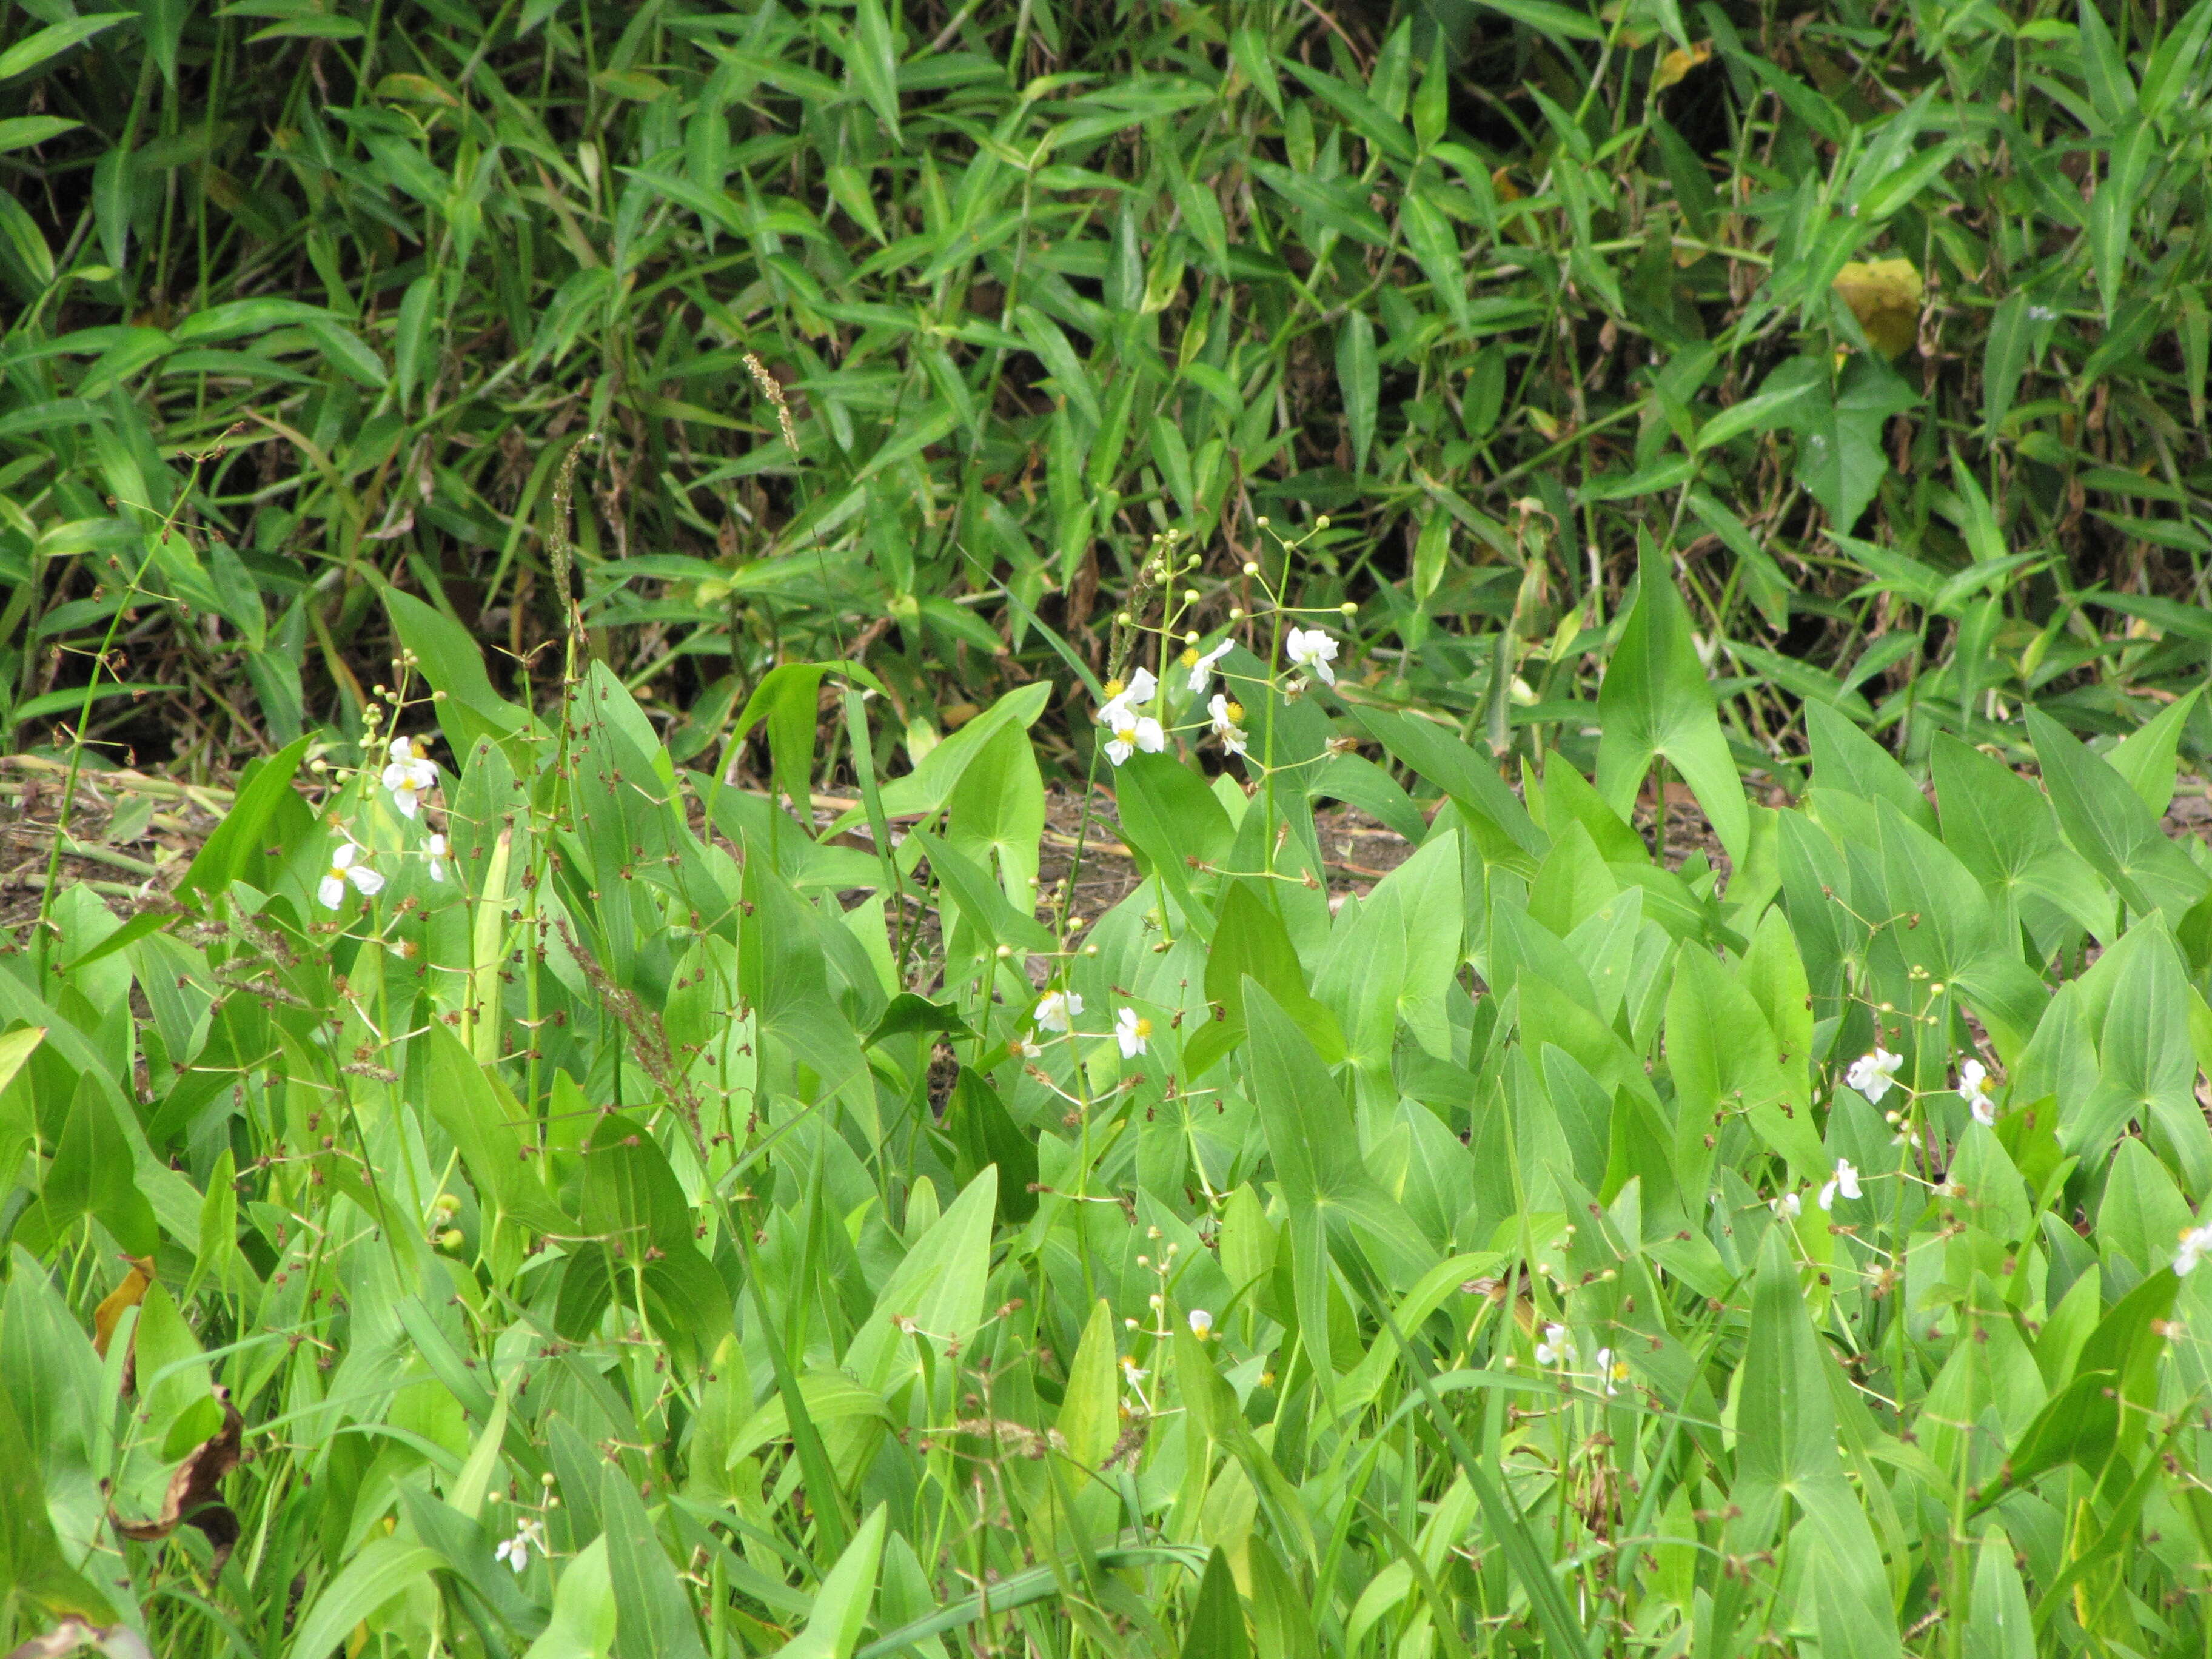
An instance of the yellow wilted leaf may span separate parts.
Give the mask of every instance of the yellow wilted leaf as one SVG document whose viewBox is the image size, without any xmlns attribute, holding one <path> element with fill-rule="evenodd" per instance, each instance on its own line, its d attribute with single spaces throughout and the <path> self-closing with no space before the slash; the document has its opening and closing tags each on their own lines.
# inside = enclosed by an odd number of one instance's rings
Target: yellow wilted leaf
<svg viewBox="0 0 2212 1659">
<path fill-rule="evenodd" d="M 1887 357 L 1895 358 L 1915 342 L 1924 286 L 1921 275 L 1910 259 L 1900 258 L 1869 263 L 1854 261 L 1843 266 L 1832 286 L 1857 319 L 1870 344 Z"/>
<path fill-rule="evenodd" d="M 374 95 L 384 99 L 440 104 L 450 107 L 459 107 L 459 101 L 451 92 L 425 76 L 409 73 L 386 74 L 374 88 Z"/>
<path fill-rule="evenodd" d="M 152 1281 L 154 1265 L 151 1258 L 123 1257 L 131 1268 L 122 1282 L 96 1307 L 94 1317 L 94 1345 L 96 1353 L 104 1358 L 116 1328 L 126 1310 L 139 1305 Z"/>
<path fill-rule="evenodd" d="M 1662 57 L 1654 75 L 1653 90 L 1662 90 L 1682 81 L 1692 70 L 1709 61 L 1713 54 L 1710 42 L 1701 42 L 1692 48 L 1674 48 Z"/>
<path fill-rule="evenodd" d="M 1493 172 L 1491 180 L 1495 198 L 1501 203 L 1520 200 L 1523 193 L 1512 180 L 1509 167 L 1501 166 Z"/>
</svg>

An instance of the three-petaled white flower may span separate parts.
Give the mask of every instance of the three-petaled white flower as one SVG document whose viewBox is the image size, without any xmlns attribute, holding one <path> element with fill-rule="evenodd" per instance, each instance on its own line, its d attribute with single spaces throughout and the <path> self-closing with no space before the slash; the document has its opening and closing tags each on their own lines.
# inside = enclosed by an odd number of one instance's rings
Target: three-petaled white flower
<svg viewBox="0 0 2212 1659">
<path fill-rule="evenodd" d="M 536 1519 L 526 1518 L 520 1522 L 519 1530 L 514 1537 L 501 1541 L 495 1549 L 495 1559 L 510 1565 L 518 1575 L 524 1571 L 527 1565 L 531 1547 L 535 1545 L 542 1553 L 545 1548 L 543 1528 Z"/>
<path fill-rule="evenodd" d="M 1201 1341 L 1207 1340 L 1213 1328 L 1213 1317 L 1206 1309 L 1191 1309 L 1188 1315 L 1188 1327 L 1193 1335 Z"/>
<path fill-rule="evenodd" d="M 1203 655 L 1193 652 L 1186 653 L 1185 660 L 1188 668 L 1188 689 L 1192 694 L 1205 690 L 1212 670 L 1234 647 L 1236 641 L 1231 637 L 1224 639 Z"/>
<path fill-rule="evenodd" d="M 1126 1382 L 1133 1389 L 1138 1389 L 1148 1374 L 1146 1370 L 1139 1367 L 1133 1358 L 1124 1357 L 1120 1362 Z"/>
<path fill-rule="evenodd" d="M 1025 1037 L 1018 1036 L 1009 1041 L 1007 1047 L 1010 1056 L 1035 1060 L 1042 1057 L 1042 1050 L 1037 1044 Z"/>
<path fill-rule="evenodd" d="M 1547 1366 L 1571 1363 L 1575 1357 L 1575 1351 L 1565 1326 L 1550 1322 L 1544 1327 L 1544 1340 L 1535 1346 L 1534 1358 L 1537 1364 Z"/>
<path fill-rule="evenodd" d="M 1158 684 L 1151 670 L 1140 667 L 1134 671 L 1126 686 L 1110 679 L 1105 687 L 1108 696 L 1097 714 L 1099 722 L 1112 728 L 1138 717 L 1139 711 L 1153 699 Z"/>
<path fill-rule="evenodd" d="M 447 842 L 445 835 L 434 833 L 428 838 L 428 872 L 432 881 L 441 882 L 446 878 L 446 859 L 449 856 Z"/>
<path fill-rule="evenodd" d="M 1147 1042 L 1152 1028 L 1150 1020 L 1139 1016 L 1133 1008 L 1124 1006 L 1116 1012 L 1114 1034 L 1124 1060 L 1147 1053 Z"/>
<path fill-rule="evenodd" d="M 1243 716 L 1243 708 L 1218 692 L 1209 700 L 1208 709 L 1213 734 L 1220 740 L 1225 751 L 1241 756 L 1247 752 L 1248 734 L 1238 723 Z"/>
<path fill-rule="evenodd" d="M 1769 1207 L 1778 1218 L 1795 1218 L 1802 1215 L 1802 1199 L 1798 1194 L 1792 1192 L 1778 1196 L 1769 1200 Z"/>
<path fill-rule="evenodd" d="M 1339 650 L 1339 642 L 1322 629 L 1303 629 L 1294 628 L 1288 631 L 1285 643 L 1285 654 L 1291 662 L 1309 671 L 1326 684 L 1334 685 L 1336 678 L 1331 665 Z"/>
<path fill-rule="evenodd" d="M 1986 1127 L 1993 1127 L 1996 1120 L 1995 1101 L 1988 1091 L 1988 1073 L 1979 1059 L 1968 1059 L 1960 1066 L 1958 1091 L 1968 1104 L 1973 1121 Z"/>
<path fill-rule="evenodd" d="M 1875 1048 L 1852 1062 L 1846 1073 L 1845 1083 L 1861 1094 L 1871 1103 L 1877 1106 L 1893 1085 L 1894 1075 L 1902 1065 L 1902 1056 L 1885 1051 L 1878 1044 Z"/>
<path fill-rule="evenodd" d="M 1165 732 L 1158 720 L 1123 710 L 1116 722 L 1109 726 L 1112 734 L 1105 750 L 1113 764 L 1118 767 L 1127 762 L 1134 752 L 1158 753 L 1164 748 Z"/>
<path fill-rule="evenodd" d="M 416 814 L 421 797 L 434 788 L 438 779 L 435 767 L 426 758 L 427 751 L 421 741 L 395 736 L 389 745 L 390 763 L 381 770 L 381 782 L 393 795 L 395 804 L 403 815 L 412 819 Z"/>
<path fill-rule="evenodd" d="M 2180 1246 L 2172 1265 L 2176 1274 L 2186 1274 L 2193 1269 L 2201 1257 L 2212 1253 L 2212 1222 L 2183 1231 L 2180 1237 Z"/>
<path fill-rule="evenodd" d="M 1838 1158 L 1834 1172 L 1820 1190 L 1818 1200 L 1820 1209 L 1829 1212 L 1838 1194 L 1848 1200 L 1857 1200 L 1862 1195 L 1858 1173 L 1848 1160 Z"/>
<path fill-rule="evenodd" d="M 1040 1000 L 1034 1012 L 1036 1023 L 1040 1028 L 1064 1033 L 1070 1031 L 1072 1019 L 1084 1012 L 1084 1000 L 1079 993 L 1055 991 L 1047 992 Z"/>
<path fill-rule="evenodd" d="M 342 839 L 331 854 L 330 865 L 318 886 L 318 898 L 325 908 L 337 908 L 342 903 L 348 884 L 365 896 L 373 896 L 385 886 L 385 878 L 362 861 L 362 850 L 350 840 Z"/>
<path fill-rule="evenodd" d="M 1613 1350 L 1602 1347 L 1596 1351 L 1594 1358 L 1605 1395 L 1609 1397 L 1618 1395 L 1620 1384 L 1628 1380 L 1631 1372 L 1626 1360 L 1616 1357 Z"/>
</svg>

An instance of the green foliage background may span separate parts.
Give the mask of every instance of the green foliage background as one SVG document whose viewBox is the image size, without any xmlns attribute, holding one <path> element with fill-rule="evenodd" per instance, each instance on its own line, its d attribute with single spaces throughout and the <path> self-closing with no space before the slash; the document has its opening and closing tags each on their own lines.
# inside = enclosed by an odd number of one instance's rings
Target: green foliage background
<svg viewBox="0 0 2212 1659">
<path fill-rule="evenodd" d="M 185 1656 L 1365 1656 L 2201 1654 L 2212 1526 L 2204 1489 L 2212 855 L 2161 822 L 2205 750 L 2207 0 L 2186 8 L 1578 5 L 823 7 L 155 0 L 112 13 L 36 0 L 1 20 L 0 675 L 13 740 L 96 774 L 118 745 L 203 775 L 258 751 L 173 897 L 129 919 L 54 875 L 0 982 L 0 1638 Z M 1048 780 L 1108 781 L 1137 890 L 1087 922 L 1046 882 Z M 1135 648 L 1176 739 L 1109 771 L 1090 711 L 1108 659 Z M 1364 896 L 1332 895 L 1313 811 L 1352 803 L 1418 849 Z M 1217 764 L 1160 606 L 1216 640 L 1254 751 Z M 1632 826 L 1656 765 L 1689 786 L 1728 860 L 1669 863 Z M 1274 594 L 1352 635 L 1334 687 L 1285 684 Z M 416 812 L 380 775 L 394 726 L 433 757 Z M 830 823 L 740 784 L 756 764 L 794 803 L 833 783 L 857 803 Z M 1083 999 L 1063 1036 L 1040 989 Z"/>
</svg>

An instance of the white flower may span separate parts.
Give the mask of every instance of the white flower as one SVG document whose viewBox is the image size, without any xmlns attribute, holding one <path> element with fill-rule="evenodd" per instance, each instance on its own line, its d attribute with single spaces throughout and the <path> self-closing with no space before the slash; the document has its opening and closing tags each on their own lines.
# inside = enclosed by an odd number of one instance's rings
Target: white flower
<svg viewBox="0 0 2212 1659">
<path fill-rule="evenodd" d="M 432 881 L 441 882 L 447 878 L 445 860 L 448 855 L 447 840 L 443 835 L 433 833 L 428 839 L 428 872 Z"/>
<path fill-rule="evenodd" d="M 1234 638 L 1224 638 L 1211 650 L 1201 655 L 1194 653 L 1185 653 L 1189 670 L 1187 690 L 1194 694 L 1205 690 L 1212 667 L 1230 653 L 1235 643 Z"/>
<path fill-rule="evenodd" d="M 1147 1052 L 1147 1042 L 1152 1028 L 1149 1019 L 1139 1017 L 1133 1008 L 1124 1006 L 1117 1012 L 1114 1034 L 1125 1060 Z"/>
<path fill-rule="evenodd" d="M 519 1576 L 527 1566 L 530 1548 L 534 1543 L 542 1553 L 545 1548 L 542 1525 L 534 1519 L 526 1518 L 520 1522 L 518 1532 L 513 1538 L 503 1540 L 495 1549 L 495 1559 L 510 1565 Z"/>
<path fill-rule="evenodd" d="M 1112 737 L 1105 747 L 1109 759 L 1117 767 L 1127 762 L 1136 750 L 1158 754 L 1164 748 L 1164 730 L 1158 720 L 1149 716 L 1138 716 L 1124 709 L 1111 726 Z"/>
<path fill-rule="evenodd" d="M 331 856 L 331 863 L 318 888 L 318 898 L 325 908 L 337 908 L 342 902 L 348 883 L 365 896 L 375 895 L 385 885 L 385 878 L 361 861 L 362 849 L 349 840 L 341 840 Z"/>
<path fill-rule="evenodd" d="M 2053 320 L 2057 315 L 2055 309 L 2041 305 L 2030 305 L 2026 313 L 2029 319 L 2039 322 Z"/>
<path fill-rule="evenodd" d="M 1769 1201 L 1769 1207 L 1778 1218 L 1795 1218 L 1802 1215 L 1802 1200 L 1798 1194 L 1793 1192 L 1776 1197 Z"/>
<path fill-rule="evenodd" d="M 1010 1055 L 1034 1060 L 1042 1057 L 1042 1050 L 1036 1043 L 1024 1037 L 1018 1036 L 1010 1041 L 1008 1047 Z"/>
<path fill-rule="evenodd" d="M 1336 679 L 1331 665 L 1338 652 L 1339 643 L 1322 629 L 1291 629 L 1285 638 L 1285 653 L 1291 661 L 1308 670 L 1325 683 L 1333 685 Z"/>
<path fill-rule="evenodd" d="M 1539 1343 L 1534 1352 L 1536 1364 L 1547 1366 L 1571 1363 L 1575 1357 L 1575 1351 L 1565 1326 L 1551 1322 L 1544 1327 L 1544 1340 Z"/>
<path fill-rule="evenodd" d="M 1133 1389 L 1138 1389 L 1148 1374 L 1146 1370 L 1137 1366 L 1133 1358 L 1124 1357 L 1120 1362 L 1125 1380 Z"/>
<path fill-rule="evenodd" d="M 1157 680 L 1150 670 L 1140 667 L 1134 671 L 1125 687 L 1112 680 L 1107 683 L 1108 699 L 1099 708 L 1097 717 L 1099 722 L 1113 728 L 1136 717 L 1137 711 L 1153 699 L 1157 690 Z"/>
<path fill-rule="evenodd" d="M 1978 1059 L 1968 1059 L 1960 1067 L 1958 1091 L 1968 1104 L 1974 1121 L 1986 1127 L 1993 1127 L 1996 1120 L 1995 1103 L 1988 1091 L 1986 1069 Z"/>
<path fill-rule="evenodd" d="M 1629 1367 L 1624 1359 L 1617 1358 L 1611 1348 L 1601 1348 L 1595 1354 L 1594 1358 L 1605 1395 L 1609 1397 L 1618 1395 L 1620 1384 L 1630 1377 Z"/>
<path fill-rule="evenodd" d="M 1248 733 L 1237 723 L 1243 717 L 1243 708 L 1218 692 L 1211 699 L 1208 705 L 1213 734 L 1220 740 L 1226 751 L 1239 755 L 1247 753 Z"/>
<path fill-rule="evenodd" d="M 2212 1252 L 2212 1222 L 2183 1231 L 2180 1237 L 2180 1246 L 2172 1265 L 2176 1274 L 2186 1274 L 2193 1269 L 2201 1257 Z"/>
<path fill-rule="evenodd" d="M 437 769 L 426 757 L 426 748 L 418 741 L 396 736 L 390 744 L 390 763 L 381 771 L 381 783 L 393 794 L 395 804 L 403 815 L 410 818 L 416 815 L 420 797 L 436 787 Z"/>
<path fill-rule="evenodd" d="M 1824 1212 L 1832 1210 L 1833 1200 L 1839 1192 L 1844 1199 L 1855 1200 L 1863 1196 L 1857 1172 L 1850 1161 L 1839 1158 L 1836 1164 L 1834 1173 L 1823 1186 L 1819 1195 L 1819 1206 Z"/>
<path fill-rule="evenodd" d="M 1192 1309 L 1188 1315 L 1188 1327 L 1193 1335 L 1201 1341 L 1207 1340 L 1213 1327 L 1213 1317 L 1208 1310 L 1202 1309 Z"/>
<path fill-rule="evenodd" d="M 1079 993 L 1052 991 L 1042 995 L 1036 1006 L 1035 1016 L 1037 1025 L 1042 1029 L 1065 1033 L 1070 1031 L 1072 1019 L 1083 1012 L 1084 1002 Z"/>
<path fill-rule="evenodd" d="M 1877 1106 L 1893 1086 L 1894 1075 L 1902 1065 L 1902 1056 L 1885 1051 L 1878 1044 L 1874 1049 L 1852 1062 L 1846 1073 L 1845 1083 L 1861 1094 L 1871 1103 Z"/>
</svg>

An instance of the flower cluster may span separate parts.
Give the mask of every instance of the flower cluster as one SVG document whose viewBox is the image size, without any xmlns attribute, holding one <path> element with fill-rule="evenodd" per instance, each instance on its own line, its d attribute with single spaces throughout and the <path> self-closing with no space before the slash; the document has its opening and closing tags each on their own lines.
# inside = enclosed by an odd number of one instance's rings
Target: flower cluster
<svg viewBox="0 0 2212 1659">
<path fill-rule="evenodd" d="M 437 773 L 434 765 L 428 760 L 426 746 L 419 740 L 394 736 L 389 744 L 390 762 L 382 770 L 380 781 L 393 797 L 394 804 L 404 817 L 412 819 L 417 815 L 421 799 L 437 786 Z"/>
<path fill-rule="evenodd" d="M 438 774 L 422 740 L 394 735 L 386 747 L 388 760 L 377 776 L 401 817 L 413 821 L 422 815 L 427 799 L 438 787 Z M 385 887 L 387 878 L 372 866 L 368 851 L 342 829 L 325 871 L 317 885 L 317 899 L 325 908 L 337 909 L 343 904 L 349 889 L 371 897 Z M 444 882 L 450 853 L 447 836 L 439 830 L 426 836 L 423 850 L 431 881 Z"/>
<path fill-rule="evenodd" d="M 1973 1120 L 1985 1127 L 1993 1127 L 1996 1121 L 1995 1103 L 1989 1091 L 1987 1070 L 1978 1059 L 1968 1059 L 1960 1067 L 1958 1091 L 1967 1104 Z"/>
<path fill-rule="evenodd" d="M 1074 1023 L 1085 1012 L 1085 1003 L 1079 992 L 1051 990 L 1041 995 L 1031 1014 L 1036 1029 L 1066 1036 L 1085 1036 L 1074 1030 Z M 1125 1006 L 1116 1010 L 1111 1035 L 1125 1060 L 1147 1053 L 1152 1026 L 1150 1019 L 1139 1014 L 1133 1007 Z M 1033 1039 L 1017 1037 L 1009 1046 L 1010 1051 L 1031 1059 L 1041 1057 L 1042 1050 Z"/>
<path fill-rule="evenodd" d="M 1863 1095 L 1871 1105 L 1877 1106 L 1893 1086 L 1895 1075 L 1902 1065 L 1902 1056 L 1882 1049 L 1878 1044 L 1875 1048 L 1852 1062 L 1845 1074 L 1846 1085 Z"/>
<path fill-rule="evenodd" d="M 2188 1274 L 2205 1255 L 2212 1254 L 2212 1223 L 2207 1223 L 2182 1231 L 2180 1243 L 2172 1267 L 2177 1275 Z"/>
<path fill-rule="evenodd" d="M 1110 734 L 1105 750 L 1115 766 L 1124 764 L 1134 752 L 1158 753 L 1165 747 L 1165 732 L 1158 720 L 1140 711 L 1157 695 L 1157 680 L 1149 669 L 1138 668 L 1126 685 L 1110 680 L 1107 684 L 1108 698 L 1098 711 L 1097 719 Z"/>
<path fill-rule="evenodd" d="M 1579 1357 L 1566 1327 L 1559 1323 L 1547 1323 L 1543 1327 L 1542 1338 L 1535 1346 L 1534 1358 L 1539 1365 L 1566 1369 L 1573 1367 Z M 1604 1395 L 1608 1397 L 1617 1396 L 1621 1384 L 1629 1380 L 1631 1373 L 1626 1360 L 1607 1346 L 1595 1349 L 1592 1360 Z"/>
<path fill-rule="evenodd" d="M 1862 1197 L 1858 1170 L 1846 1159 L 1838 1158 L 1832 1176 L 1820 1189 L 1818 1199 L 1819 1206 L 1824 1212 L 1830 1212 L 1838 1195 L 1846 1200 L 1856 1200 Z"/>
<path fill-rule="evenodd" d="M 1844 1082 L 1876 1107 L 1897 1084 L 1895 1079 L 1903 1063 L 1902 1057 L 1877 1046 L 1851 1062 L 1845 1073 Z M 1995 1127 L 1996 1111 L 1989 1070 L 1978 1058 L 1968 1057 L 1960 1065 L 1956 1091 L 1968 1107 L 1974 1121 L 1985 1127 Z M 1899 1121 L 1899 1114 L 1890 1114 L 1892 1122 Z"/>
<path fill-rule="evenodd" d="M 517 1575 L 525 1571 L 528 1564 L 530 1550 L 534 1547 L 541 1554 L 547 1553 L 546 1538 L 542 1523 L 535 1518 L 525 1517 L 520 1521 L 517 1533 L 511 1538 L 502 1540 L 495 1549 L 495 1559 L 510 1565 Z"/>
<path fill-rule="evenodd" d="M 386 878 L 363 861 L 362 849 L 349 838 L 343 837 L 331 854 L 330 864 L 318 887 L 318 899 L 325 908 L 335 908 L 341 904 L 349 884 L 366 896 L 373 896 L 384 887 Z"/>
<path fill-rule="evenodd" d="M 1160 697 L 1160 680 L 1151 670 L 1139 666 L 1126 681 L 1109 680 L 1095 717 L 1109 735 L 1104 753 L 1117 768 L 1138 753 L 1162 753 L 1172 729 L 1163 723 L 1155 709 Z M 1243 726 L 1245 710 L 1225 690 L 1209 692 L 1214 672 L 1236 644 L 1233 637 L 1224 637 L 1201 653 L 1194 632 L 1181 659 L 1187 694 L 1206 698 L 1205 728 L 1226 752 L 1242 757 L 1249 754 L 1249 734 Z M 1290 664 L 1333 686 L 1339 641 L 1322 629 L 1291 628 L 1285 636 L 1284 653 Z"/>
</svg>

